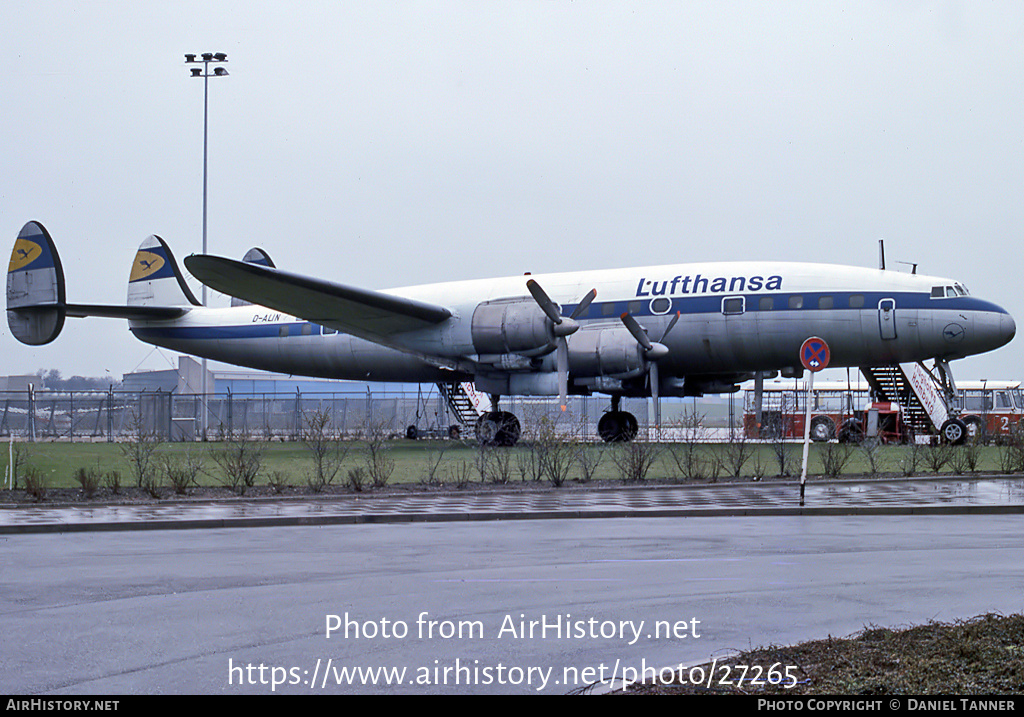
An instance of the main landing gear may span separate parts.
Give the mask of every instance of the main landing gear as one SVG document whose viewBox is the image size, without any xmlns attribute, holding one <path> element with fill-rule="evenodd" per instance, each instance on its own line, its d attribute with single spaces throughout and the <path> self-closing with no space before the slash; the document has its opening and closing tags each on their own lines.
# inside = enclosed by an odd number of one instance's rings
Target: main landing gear
<svg viewBox="0 0 1024 717">
<path fill-rule="evenodd" d="M 498 396 L 492 396 L 492 404 L 495 410 L 485 413 L 478 419 L 475 429 L 476 436 L 481 445 L 494 446 L 514 446 L 519 440 L 521 433 L 520 423 L 513 413 L 498 410 Z"/>
<path fill-rule="evenodd" d="M 515 415 L 509 412 L 498 409 L 498 396 L 492 396 L 492 405 L 496 408 L 480 416 L 475 427 L 476 438 L 484 446 L 503 446 L 508 447 L 516 445 L 521 435 L 521 426 Z M 635 439 L 639 430 L 638 421 L 633 414 L 620 410 L 621 396 L 612 395 L 611 410 L 603 415 L 598 423 L 598 435 L 606 442 L 628 442 Z"/>
<path fill-rule="evenodd" d="M 611 401 L 611 410 L 603 415 L 598 423 L 598 435 L 606 442 L 626 442 L 631 441 L 636 437 L 639 428 L 637 419 L 633 414 L 620 410 L 621 395 L 613 395 Z"/>
</svg>

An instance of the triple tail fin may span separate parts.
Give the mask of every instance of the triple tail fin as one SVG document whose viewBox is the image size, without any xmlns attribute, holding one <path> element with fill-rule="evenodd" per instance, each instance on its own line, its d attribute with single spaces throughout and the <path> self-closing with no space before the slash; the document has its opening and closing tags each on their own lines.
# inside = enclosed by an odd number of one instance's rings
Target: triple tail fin
<svg viewBox="0 0 1024 717">
<path fill-rule="evenodd" d="M 12 251 L 7 277 L 7 309 L 8 323 L 14 337 L 27 345 L 43 345 L 51 342 L 60 334 L 66 317 L 81 317 L 94 316 L 143 320 L 164 320 L 177 318 L 188 312 L 190 305 L 199 305 L 183 280 L 169 249 L 158 237 L 149 237 L 142 245 L 146 248 L 153 239 L 156 250 L 153 255 L 164 259 L 160 267 L 154 264 L 151 274 L 140 271 L 140 282 L 156 285 L 159 279 L 156 275 L 163 270 L 176 278 L 177 292 L 164 289 L 162 285 L 150 290 L 151 303 L 146 301 L 146 288 L 137 289 L 139 300 L 132 302 L 131 279 L 129 306 L 74 304 L 66 303 L 64 272 L 55 244 L 42 223 L 30 220 L 20 231 Z"/>
<path fill-rule="evenodd" d="M 62 266 L 54 243 L 46 229 L 38 222 L 30 221 L 23 227 L 16 240 L 11 256 L 7 278 L 7 310 L 9 327 L 13 335 L 21 342 L 30 345 L 42 345 L 54 340 L 63 328 L 66 315 L 65 284 Z"/>
<path fill-rule="evenodd" d="M 264 266 L 271 268 L 276 268 L 276 266 L 266 251 L 258 247 L 252 247 L 243 257 L 243 262 Z M 231 307 L 252 305 L 251 302 L 236 297 L 232 297 L 231 302 Z"/>
<path fill-rule="evenodd" d="M 142 242 L 135 257 L 130 274 L 127 295 L 128 306 L 196 306 L 200 305 L 186 283 L 168 245 L 159 236 L 151 235 Z"/>
</svg>

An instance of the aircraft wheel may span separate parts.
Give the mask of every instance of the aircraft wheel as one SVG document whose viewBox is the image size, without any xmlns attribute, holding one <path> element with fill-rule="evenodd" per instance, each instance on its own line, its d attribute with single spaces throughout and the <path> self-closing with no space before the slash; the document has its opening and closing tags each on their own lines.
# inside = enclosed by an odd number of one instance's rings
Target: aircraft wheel
<svg viewBox="0 0 1024 717">
<path fill-rule="evenodd" d="M 501 411 L 498 416 L 499 427 L 495 445 L 506 446 L 514 446 L 519 440 L 521 433 L 521 425 L 513 413 Z"/>
<path fill-rule="evenodd" d="M 627 436 L 626 440 L 631 441 L 635 439 L 639 431 L 639 426 L 636 418 L 633 414 L 626 412 L 622 412 L 625 419 Z"/>
<path fill-rule="evenodd" d="M 521 428 L 518 420 L 512 413 L 501 411 L 493 411 L 484 414 L 477 422 L 475 430 L 477 438 L 481 444 L 492 446 L 515 446 L 521 434 Z"/>
<path fill-rule="evenodd" d="M 967 416 L 963 421 L 967 430 L 967 438 L 973 441 L 980 442 L 985 441 L 985 427 L 982 419 L 977 416 Z"/>
<path fill-rule="evenodd" d="M 956 417 L 943 422 L 940 432 L 943 439 L 949 444 L 958 445 L 963 443 L 967 435 L 967 427 L 965 423 Z"/>
<path fill-rule="evenodd" d="M 816 416 L 811 420 L 810 429 L 810 439 L 816 442 L 826 442 L 831 440 L 836 436 L 836 431 L 834 422 L 826 416 Z"/>
<path fill-rule="evenodd" d="M 418 428 L 414 425 L 409 425 L 406 430 L 406 438 L 412 440 L 416 440 L 418 437 Z"/>
<path fill-rule="evenodd" d="M 475 436 L 482 445 L 494 445 L 499 428 L 495 412 L 488 412 L 480 416 L 475 426 Z"/>
<path fill-rule="evenodd" d="M 849 419 L 839 431 L 838 438 L 839 442 L 844 443 L 861 443 L 865 437 L 860 422 L 855 419 Z"/>
<path fill-rule="evenodd" d="M 633 440 L 638 432 L 638 422 L 632 414 L 622 411 L 610 411 L 602 416 L 598 424 L 598 434 L 606 442 L 627 442 Z"/>
</svg>

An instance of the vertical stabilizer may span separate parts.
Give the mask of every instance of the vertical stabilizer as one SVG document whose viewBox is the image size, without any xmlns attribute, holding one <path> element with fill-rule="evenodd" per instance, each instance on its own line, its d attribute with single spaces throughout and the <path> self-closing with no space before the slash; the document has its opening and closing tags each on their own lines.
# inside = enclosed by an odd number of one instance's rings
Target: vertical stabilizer
<svg viewBox="0 0 1024 717">
<path fill-rule="evenodd" d="M 23 227 L 16 240 L 9 264 L 7 279 L 7 310 L 9 326 L 13 335 L 23 343 L 31 345 L 47 344 L 57 337 L 64 324 L 66 313 L 64 274 L 56 248 L 46 229 L 38 222 L 30 221 Z"/>
<path fill-rule="evenodd" d="M 200 305 L 186 283 L 169 247 L 159 236 L 151 235 L 142 242 L 133 262 L 128 285 L 127 300 L 128 306 L 158 306 L 165 307 L 191 305 Z"/>
<path fill-rule="evenodd" d="M 250 263 L 271 268 L 276 268 L 274 263 L 266 251 L 258 247 L 253 247 L 247 251 L 243 258 L 243 262 Z M 236 297 L 232 297 L 231 302 L 231 306 L 247 306 L 252 303 Z"/>
</svg>

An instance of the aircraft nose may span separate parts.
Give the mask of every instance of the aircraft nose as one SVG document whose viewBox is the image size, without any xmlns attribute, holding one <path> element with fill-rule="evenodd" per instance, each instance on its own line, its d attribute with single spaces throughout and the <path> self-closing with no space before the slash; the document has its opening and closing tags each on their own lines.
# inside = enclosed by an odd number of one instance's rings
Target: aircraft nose
<svg viewBox="0 0 1024 717">
<path fill-rule="evenodd" d="M 1006 312 L 1000 309 L 999 311 L 985 311 L 980 313 L 979 319 L 975 319 L 975 336 L 981 350 L 986 351 L 998 348 L 1010 342 L 1015 335 L 1016 327 L 1014 319 Z"/>
<path fill-rule="evenodd" d="M 1002 345 L 1004 345 L 1013 339 L 1015 335 L 1016 328 L 1014 319 L 1008 313 L 1000 315 L 1000 324 L 999 333 L 1002 338 Z"/>
</svg>

